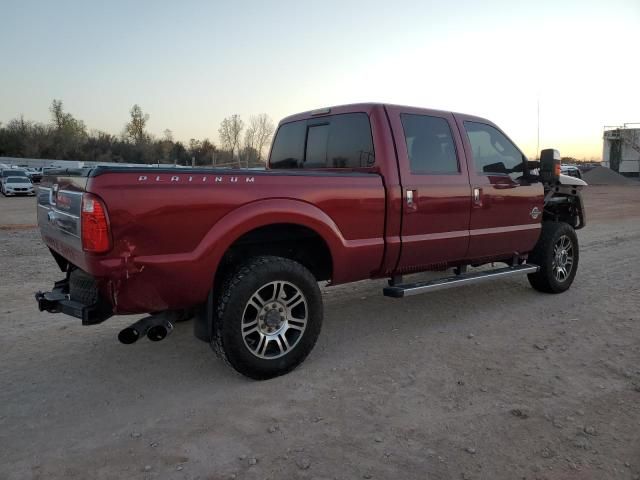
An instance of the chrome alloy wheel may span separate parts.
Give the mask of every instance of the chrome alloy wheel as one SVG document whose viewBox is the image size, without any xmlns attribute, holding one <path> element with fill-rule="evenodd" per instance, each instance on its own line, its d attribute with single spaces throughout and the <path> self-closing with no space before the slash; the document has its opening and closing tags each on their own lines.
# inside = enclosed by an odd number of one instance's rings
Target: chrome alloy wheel
<svg viewBox="0 0 640 480">
<path fill-rule="evenodd" d="M 306 327 L 309 315 L 307 301 L 301 290 L 293 284 L 285 281 L 273 281 L 262 286 L 251 296 L 245 307 L 242 318 L 242 335 L 245 345 L 256 357 L 264 359 L 273 359 L 278 358 L 286 354 L 296 346 L 302 337 Z"/>
<path fill-rule="evenodd" d="M 552 269 L 555 279 L 559 282 L 563 282 L 570 276 L 573 266 L 574 259 L 573 250 L 573 245 L 570 238 L 566 235 L 562 235 L 556 242 L 554 246 Z"/>
</svg>

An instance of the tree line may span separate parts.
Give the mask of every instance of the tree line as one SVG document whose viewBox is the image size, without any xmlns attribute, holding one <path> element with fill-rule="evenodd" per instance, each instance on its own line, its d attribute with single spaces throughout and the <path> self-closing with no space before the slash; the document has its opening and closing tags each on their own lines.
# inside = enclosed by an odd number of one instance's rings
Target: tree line
<svg viewBox="0 0 640 480">
<path fill-rule="evenodd" d="M 207 138 L 201 140 L 193 138 L 186 143 L 174 140 L 172 130 L 166 129 L 160 139 L 147 131 L 148 116 L 137 103 L 129 110 L 130 117 L 119 136 L 95 129 L 89 130 L 83 121 L 76 118 L 70 113 L 65 111 L 61 100 L 54 99 L 49 109 L 51 117 L 48 123 L 30 121 L 21 116 L 0 125 L 0 156 L 103 162 L 148 163 L 234 167 L 255 167 L 264 165 L 264 156 L 269 145 L 275 129 L 274 123 L 266 113 L 249 117 L 247 125 L 237 113 L 224 119 L 218 128 L 219 146 Z"/>
</svg>

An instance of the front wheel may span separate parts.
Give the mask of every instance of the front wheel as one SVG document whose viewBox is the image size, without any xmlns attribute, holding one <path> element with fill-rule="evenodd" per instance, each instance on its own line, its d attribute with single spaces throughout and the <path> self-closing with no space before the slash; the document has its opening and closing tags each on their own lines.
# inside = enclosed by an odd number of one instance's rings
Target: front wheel
<svg viewBox="0 0 640 480">
<path fill-rule="evenodd" d="M 259 256 L 251 259 L 227 278 L 219 295 L 211 345 L 215 352 L 236 370 L 247 377 L 258 380 L 269 379 L 289 372 L 302 363 L 314 346 L 320 332 L 323 315 L 322 298 L 316 279 L 304 266 L 290 259 L 272 256 Z"/>
<path fill-rule="evenodd" d="M 529 256 L 529 262 L 540 267 L 539 271 L 528 275 L 529 281 L 533 288 L 539 291 L 547 293 L 560 293 L 569 289 L 576 275 L 579 259 L 579 249 L 577 236 L 575 230 L 569 224 L 561 222 L 544 222 L 542 226 L 542 233 L 538 242 Z"/>
</svg>

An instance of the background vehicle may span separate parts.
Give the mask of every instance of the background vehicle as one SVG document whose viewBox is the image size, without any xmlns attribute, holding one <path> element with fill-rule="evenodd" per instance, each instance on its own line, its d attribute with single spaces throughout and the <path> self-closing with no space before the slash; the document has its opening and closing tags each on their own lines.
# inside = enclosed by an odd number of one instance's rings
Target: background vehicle
<svg viewBox="0 0 640 480">
<path fill-rule="evenodd" d="M 370 278 L 390 278 L 384 294 L 394 298 L 525 273 L 535 289 L 556 294 L 569 288 L 577 272 L 579 253 L 575 230 L 586 225 L 580 190 L 586 183 L 560 174 L 560 156 L 556 150 L 543 150 L 540 162 L 530 162 L 504 133 L 488 120 L 464 114 L 380 104 L 359 104 L 324 109 L 291 116 L 281 121 L 271 149 L 268 171 L 99 167 L 49 172 L 38 189 L 38 219 L 43 238 L 66 277 L 49 292 L 36 295 L 41 310 L 71 314 L 87 324 L 99 323 L 114 314 L 154 313 L 119 333 L 121 342 L 132 343 L 144 335 L 159 341 L 171 332 L 172 322 L 195 311 L 194 333 L 238 371 L 257 380 L 287 373 L 301 363 L 314 346 L 322 324 L 322 301 L 317 282 L 344 283 Z M 455 275 L 433 281 L 404 283 L 402 274 L 453 268 Z M 485 271 L 469 271 L 472 267 L 499 261 L 507 266 Z"/>
<path fill-rule="evenodd" d="M 28 178 L 24 177 L 6 177 L 2 185 L 2 193 L 7 196 L 16 195 L 35 195 L 34 187 L 32 183 Z"/>
<path fill-rule="evenodd" d="M 561 165 L 561 173 L 570 176 L 581 179 L 582 177 L 582 173 L 578 167 L 573 165 Z"/>
<path fill-rule="evenodd" d="M 25 170 L 30 179 L 33 183 L 38 183 L 41 181 L 42 177 L 41 169 L 37 168 L 26 168 Z"/>
<path fill-rule="evenodd" d="M 28 175 L 24 170 L 15 168 L 8 168 L 0 170 L 0 190 L 4 193 L 4 187 L 7 177 L 22 177 L 28 179 Z"/>
</svg>

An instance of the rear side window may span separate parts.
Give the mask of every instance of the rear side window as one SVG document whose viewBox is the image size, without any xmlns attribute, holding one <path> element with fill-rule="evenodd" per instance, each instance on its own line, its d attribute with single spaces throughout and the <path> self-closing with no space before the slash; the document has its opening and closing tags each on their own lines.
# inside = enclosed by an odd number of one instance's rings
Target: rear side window
<svg viewBox="0 0 640 480">
<path fill-rule="evenodd" d="M 304 160 L 305 139 L 306 131 L 306 122 L 292 122 L 280 126 L 275 137 L 270 157 L 270 164 L 271 168 L 300 168 Z"/>
<path fill-rule="evenodd" d="M 445 118 L 422 115 L 408 114 L 402 114 L 401 117 L 410 164 L 411 173 L 422 174 L 459 174 L 459 166 L 454 142 L 449 124 Z"/>
<path fill-rule="evenodd" d="M 270 160 L 270 168 L 277 169 L 306 168 L 310 169 L 327 168 L 359 168 L 372 166 L 375 162 L 373 144 L 369 119 L 366 113 L 350 113 L 293 122 L 282 125 L 278 130 L 272 149 Z"/>
<path fill-rule="evenodd" d="M 472 149 L 474 165 L 477 173 L 484 174 L 509 174 L 514 180 L 521 177 L 523 172 L 525 157 L 511 141 L 497 129 L 489 125 L 481 123 L 465 121 L 464 125 Z"/>
</svg>

